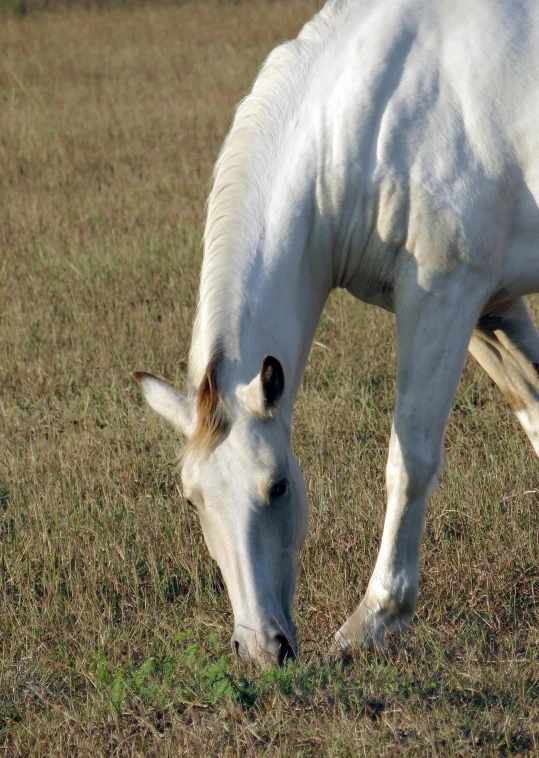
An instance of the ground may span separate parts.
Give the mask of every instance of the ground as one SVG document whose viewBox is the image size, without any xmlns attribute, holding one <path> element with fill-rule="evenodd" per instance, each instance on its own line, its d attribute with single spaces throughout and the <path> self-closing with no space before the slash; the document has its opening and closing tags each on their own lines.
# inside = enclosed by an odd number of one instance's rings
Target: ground
<svg viewBox="0 0 539 758">
<path fill-rule="evenodd" d="M 295 414 L 294 447 L 303 468 L 312 506 L 310 536 L 301 553 L 297 612 L 300 652 L 298 663 L 263 674 L 239 666 L 230 655 L 231 611 L 218 571 L 208 556 L 195 515 L 181 498 L 177 468 L 180 441 L 147 408 L 129 372 L 149 369 L 183 388 L 201 252 L 204 207 L 213 165 L 237 104 L 273 45 L 294 35 L 319 4 L 307 0 L 161 4 L 28 2 L 4 0 L 0 21 L 0 583 L 0 751 L 9 756 L 357 756 L 460 756 L 523 755 L 539 752 L 539 461 L 494 386 L 471 360 L 466 367 L 446 434 L 446 469 L 429 509 L 422 561 L 422 584 L 417 615 L 406 641 L 385 659 L 367 653 L 345 668 L 325 661 L 332 635 L 358 603 L 375 561 L 384 510 L 384 470 L 395 387 L 394 318 L 339 292 L 331 298 L 318 329 Z M 532 310 L 539 324 L 539 299 L 531 299 Z"/>
</svg>

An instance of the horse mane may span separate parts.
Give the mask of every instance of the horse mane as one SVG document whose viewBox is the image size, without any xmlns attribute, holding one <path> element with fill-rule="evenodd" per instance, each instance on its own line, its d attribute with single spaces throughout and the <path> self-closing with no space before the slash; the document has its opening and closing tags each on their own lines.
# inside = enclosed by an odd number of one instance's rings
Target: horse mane
<svg viewBox="0 0 539 758">
<path fill-rule="evenodd" d="M 218 344 L 225 346 L 227 358 L 233 361 L 239 359 L 239 320 L 249 277 L 256 265 L 261 242 L 265 234 L 267 191 L 274 179 L 277 167 L 286 165 L 286 160 L 276 160 L 276 151 L 281 151 L 286 140 L 287 127 L 302 101 L 302 95 L 315 77 L 314 67 L 320 59 L 318 52 L 325 48 L 339 28 L 338 20 L 348 6 L 355 7 L 349 0 L 330 0 L 321 12 L 305 25 L 298 37 L 279 46 L 268 56 L 250 92 L 238 105 L 233 124 L 220 153 L 213 173 L 213 185 L 207 202 L 207 217 L 204 235 L 204 255 L 197 308 L 189 360 L 189 384 L 207 418 L 217 419 L 219 415 L 212 375 L 212 357 Z M 201 427 L 198 439 L 209 437 L 209 431 Z M 218 424 L 212 422 L 209 428 L 216 429 Z"/>
</svg>

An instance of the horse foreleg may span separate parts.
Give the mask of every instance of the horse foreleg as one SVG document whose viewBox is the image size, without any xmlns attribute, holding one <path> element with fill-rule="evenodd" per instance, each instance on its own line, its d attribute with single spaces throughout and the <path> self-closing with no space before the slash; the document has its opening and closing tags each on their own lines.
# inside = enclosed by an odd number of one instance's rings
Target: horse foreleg
<svg viewBox="0 0 539 758">
<path fill-rule="evenodd" d="M 387 509 L 381 544 L 376 564 L 365 595 L 358 608 L 336 634 L 333 654 L 358 646 L 384 645 L 385 632 L 400 633 L 405 631 L 415 612 L 419 583 L 420 548 L 429 493 L 435 483 L 443 462 L 443 435 L 472 332 L 482 307 L 478 294 L 482 289 L 480 285 L 473 287 L 470 274 L 447 276 L 430 292 L 419 287 L 417 273 L 411 272 L 407 283 L 396 291 L 395 313 L 397 322 L 397 393 L 386 474 L 387 492 Z"/>
<path fill-rule="evenodd" d="M 509 403 L 539 456 L 539 336 L 523 300 L 520 298 L 488 311 L 480 320 L 470 342 L 470 352 L 496 383 Z"/>
</svg>

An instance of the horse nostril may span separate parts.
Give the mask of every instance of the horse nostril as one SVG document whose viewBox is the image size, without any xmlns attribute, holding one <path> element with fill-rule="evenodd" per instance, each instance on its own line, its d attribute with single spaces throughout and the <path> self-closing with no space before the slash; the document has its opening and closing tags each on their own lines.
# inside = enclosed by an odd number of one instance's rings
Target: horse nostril
<svg viewBox="0 0 539 758">
<path fill-rule="evenodd" d="M 279 643 L 279 648 L 277 654 L 278 663 L 281 667 L 289 660 L 295 660 L 295 654 L 293 649 L 290 643 L 287 638 L 283 635 L 277 635 L 276 639 Z"/>
<path fill-rule="evenodd" d="M 233 647 L 236 657 L 240 657 L 240 645 L 238 641 L 237 640 L 233 640 Z"/>
</svg>

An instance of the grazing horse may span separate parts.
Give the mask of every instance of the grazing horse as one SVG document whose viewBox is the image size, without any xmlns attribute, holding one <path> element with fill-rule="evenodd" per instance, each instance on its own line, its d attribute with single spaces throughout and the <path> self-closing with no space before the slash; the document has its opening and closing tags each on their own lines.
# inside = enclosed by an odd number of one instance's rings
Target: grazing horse
<svg viewBox="0 0 539 758">
<path fill-rule="evenodd" d="M 378 557 L 362 603 L 335 635 L 335 653 L 361 645 L 385 645 L 384 634 L 404 632 L 414 615 L 419 585 L 420 548 L 428 496 L 441 469 L 444 431 L 467 348 L 501 388 L 539 454 L 539 338 L 522 297 L 539 289 L 539 3 L 528 0 L 330 0 L 294 40 L 277 47 L 269 56 L 248 96 L 241 102 L 217 163 L 208 209 L 198 307 L 191 349 L 187 397 L 151 374 L 136 374 L 149 404 L 188 438 L 181 473 L 185 495 L 198 511 L 208 550 L 220 566 L 234 612 L 233 646 L 239 656 L 268 666 L 296 655 L 296 639 L 292 613 L 298 551 L 308 531 L 308 504 L 302 476 L 290 446 L 292 412 L 318 319 L 331 288 L 344 287 L 357 298 L 395 312 L 397 337 L 397 391 L 387 467 L 387 511 Z"/>
</svg>

